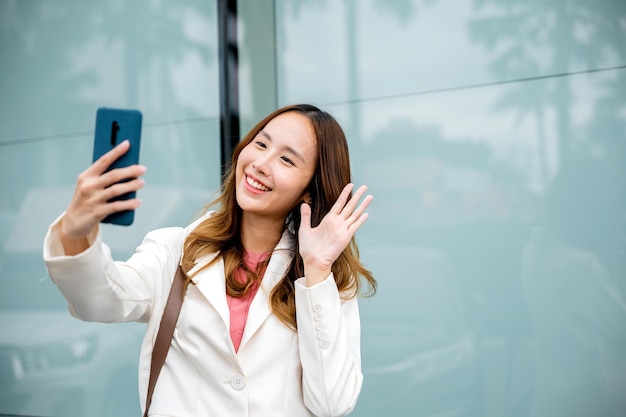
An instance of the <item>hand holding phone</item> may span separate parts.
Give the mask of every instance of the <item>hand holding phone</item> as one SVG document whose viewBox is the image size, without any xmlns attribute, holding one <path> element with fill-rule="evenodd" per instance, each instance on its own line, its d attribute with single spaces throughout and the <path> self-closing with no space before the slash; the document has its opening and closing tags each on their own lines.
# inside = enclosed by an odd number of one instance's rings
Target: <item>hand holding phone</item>
<svg viewBox="0 0 626 417">
<path fill-rule="evenodd" d="M 141 137 L 142 115 L 140 111 L 132 109 L 118 109 L 102 107 L 97 110 L 94 143 L 93 162 L 125 140 L 129 140 L 130 146 L 128 151 L 118 158 L 107 168 L 106 172 L 116 169 L 138 164 Z M 104 218 L 101 222 L 122 225 L 131 225 L 134 220 L 134 210 L 125 210 L 113 213 Z M 136 192 L 132 191 L 113 198 L 108 201 L 125 200 L 136 198 Z M 119 182 L 125 182 L 134 179 L 129 178 Z"/>
<path fill-rule="evenodd" d="M 137 209 L 141 204 L 141 200 L 137 199 L 111 201 L 112 198 L 132 191 L 136 191 L 143 187 L 144 182 L 140 177 L 145 174 L 146 168 L 141 165 L 134 165 L 108 172 L 106 170 L 129 150 L 130 141 L 123 141 L 92 164 L 78 176 L 75 192 L 60 223 L 59 237 L 63 246 L 65 254 L 71 256 L 81 253 L 90 246 L 87 236 L 93 233 L 102 219 L 113 213 Z"/>
</svg>

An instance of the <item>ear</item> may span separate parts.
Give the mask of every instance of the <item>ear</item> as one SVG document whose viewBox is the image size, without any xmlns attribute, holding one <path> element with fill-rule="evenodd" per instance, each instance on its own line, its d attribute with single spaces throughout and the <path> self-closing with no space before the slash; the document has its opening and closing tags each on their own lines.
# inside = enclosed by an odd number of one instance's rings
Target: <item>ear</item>
<svg viewBox="0 0 626 417">
<path fill-rule="evenodd" d="M 311 205 L 312 200 L 310 194 L 311 193 L 307 191 L 307 193 L 306 191 L 302 197 L 302 202 L 307 203 L 305 204 Z"/>
</svg>

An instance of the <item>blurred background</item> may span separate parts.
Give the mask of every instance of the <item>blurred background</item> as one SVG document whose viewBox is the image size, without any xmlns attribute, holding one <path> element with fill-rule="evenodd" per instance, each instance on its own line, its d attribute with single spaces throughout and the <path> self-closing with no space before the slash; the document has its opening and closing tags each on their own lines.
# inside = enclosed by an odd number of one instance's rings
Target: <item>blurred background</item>
<svg viewBox="0 0 626 417">
<path fill-rule="evenodd" d="M 158 227 L 186 225 L 219 187 L 222 155 L 234 133 L 244 133 L 274 108 L 305 101 L 327 110 L 340 121 L 349 139 L 354 181 L 367 184 L 375 198 L 368 222 L 357 236 L 363 260 L 379 281 L 378 295 L 361 301 L 364 386 L 354 416 L 477 417 L 625 417 L 626 409 L 626 1 L 617 0 L 230 0 L 122 0 L 106 1 L 54 0 L 0 0 L 0 363 L 0 414 L 58 417 L 139 415 L 136 370 L 143 325 L 85 323 L 70 317 L 65 302 L 48 277 L 41 256 L 45 230 L 69 202 L 77 175 L 91 163 L 96 108 L 103 106 L 141 109 L 143 117 L 141 160 L 149 169 L 133 227 L 104 226 L 103 235 L 119 260 L 129 256 L 147 231 Z"/>
</svg>

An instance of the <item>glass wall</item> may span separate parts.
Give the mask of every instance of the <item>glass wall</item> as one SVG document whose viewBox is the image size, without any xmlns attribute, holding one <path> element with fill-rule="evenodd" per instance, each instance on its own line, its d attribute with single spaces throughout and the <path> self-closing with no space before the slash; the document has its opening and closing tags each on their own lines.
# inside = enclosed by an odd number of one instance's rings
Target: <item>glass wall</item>
<svg viewBox="0 0 626 417">
<path fill-rule="evenodd" d="M 43 238 L 48 225 L 64 210 L 73 192 L 77 175 L 91 164 L 96 109 L 102 106 L 140 109 L 144 115 L 140 161 L 147 166 L 146 185 L 138 194 L 143 201 L 131 228 L 103 226 L 103 236 L 120 260 L 131 253 L 149 229 L 188 223 L 218 186 L 220 178 L 217 16 L 215 1 L 190 0 L 173 2 L 147 1 L 24 1 L 0 0 L 0 177 L 3 181 L 0 190 L 0 414 L 10 414 L 66 417 L 139 415 L 137 363 L 144 325 L 108 325 L 82 322 L 71 317 L 63 298 L 47 276 L 41 255 Z"/>
<path fill-rule="evenodd" d="M 364 388 L 354 416 L 479 417 L 621 417 L 626 415 L 626 94 L 626 4 L 623 0 L 570 1 L 454 0 L 239 0 L 238 39 L 242 133 L 277 106 L 308 101 L 333 113 L 343 125 L 349 138 L 355 183 L 366 183 L 375 197 L 368 222 L 357 235 L 363 259 L 379 281 L 378 295 L 361 301 Z M 217 6 L 216 0 L 150 1 L 0 0 L 0 264 L 0 414 L 51 416 L 138 416 L 137 361 L 144 325 L 83 323 L 69 316 L 65 302 L 47 276 L 40 254 L 45 229 L 63 210 L 71 197 L 77 175 L 90 164 L 96 108 L 103 106 L 141 109 L 144 119 L 140 161 L 149 168 L 140 195 L 144 202 L 132 228 L 103 226 L 103 235 L 119 259 L 128 256 L 149 229 L 187 224 L 220 183 Z"/>
<path fill-rule="evenodd" d="M 437 0 L 268 0 L 253 3 L 240 0 L 242 113 L 253 121 L 266 112 L 264 108 L 305 101 L 324 107 L 340 119 L 349 137 L 355 183 L 366 183 L 375 197 L 368 222 L 358 234 L 363 259 L 379 280 L 379 294 L 362 302 L 364 388 L 355 416 L 550 416 L 626 416 L 626 232 L 626 3 L 620 0 L 581 1 Z M 260 20 L 257 8 L 267 11 Z"/>
</svg>

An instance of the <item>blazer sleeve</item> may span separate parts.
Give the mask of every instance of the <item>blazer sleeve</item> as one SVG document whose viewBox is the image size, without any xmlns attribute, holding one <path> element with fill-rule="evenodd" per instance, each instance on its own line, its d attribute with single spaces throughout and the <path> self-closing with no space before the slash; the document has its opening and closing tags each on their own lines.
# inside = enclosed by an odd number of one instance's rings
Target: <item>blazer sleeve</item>
<svg viewBox="0 0 626 417">
<path fill-rule="evenodd" d="M 65 256 L 59 237 L 59 221 L 57 220 L 49 229 L 44 241 L 44 260 L 50 277 L 66 299 L 72 315 L 85 321 L 112 322 L 134 321 L 147 322 L 153 310 L 155 300 L 163 299 L 163 293 L 168 291 L 180 258 L 184 233 L 184 228 L 173 228 L 159 229 L 148 233 L 134 254 L 125 262 L 114 262 L 109 247 L 101 241 L 100 231 L 88 238 L 91 245 L 86 251 L 74 256 Z"/>
<path fill-rule="evenodd" d="M 305 405 L 315 416 L 343 416 L 351 412 L 354 408 L 361 390 L 363 379 L 360 354 L 360 322 L 357 298 L 341 299 L 332 273 L 326 280 L 308 288 L 303 285 L 302 278 L 296 281 L 296 304 L 299 348 L 303 373 L 303 392 Z"/>
</svg>

